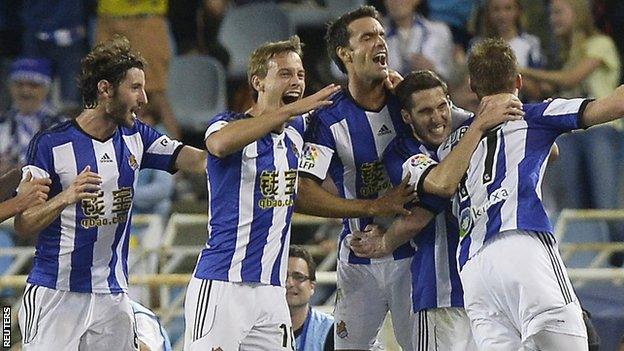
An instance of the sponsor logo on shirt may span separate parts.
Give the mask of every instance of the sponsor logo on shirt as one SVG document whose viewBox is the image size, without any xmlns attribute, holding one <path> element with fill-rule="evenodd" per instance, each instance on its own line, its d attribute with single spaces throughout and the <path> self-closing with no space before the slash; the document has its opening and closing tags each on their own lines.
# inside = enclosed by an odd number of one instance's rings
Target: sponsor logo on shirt
<svg viewBox="0 0 624 351">
<path fill-rule="evenodd" d="M 294 201 L 293 197 L 296 191 L 297 177 L 297 169 L 291 169 L 286 171 L 266 170 L 261 173 L 260 178 L 260 189 L 263 196 L 258 202 L 258 206 L 263 209 L 275 207 L 290 206 L 294 206 Z M 283 181 L 280 183 L 280 174 L 281 172 Z"/>
<path fill-rule="evenodd" d="M 384 124 L 382 124 L 382 125 L 378 132 L 377 131 L 377 136 L 380 136 L 389 134 L 393 133 L 391 132 L 393 131 Z"/>
<path fill-rule="evenodd" d="M 359 191 L 359 195 L 365 197 L 373 195 L 391 187 L 390 181 L 383 164 L 380 160 L 362 164 L 360 170 L 362 181 L 362 186 Z"/>
<path fill-rule="evenodd" d="M 83 228 L 88 229 L 94 227 L 113 225 L 120 223 L 124 223 L 127 221 L 132 202 L 133 194 L 133 189 L 130 187 L 124 187 L 120 189 L 112 191 L 113 198 L 111 211 L 113 216 L 109 218 L 102 217 L 105 215 L 104 191 L 99 191 L 96 198 L 87 198 L 82 200 L 81 203 L 82 210 L 86 218 L 82 219 L 80 223 Z"/>
<path fill-rule="evenodd" d="M 461 211 L 459 219 L 460 231 L 460 237 L 462 238 L 467 235 L 472 231 L 474 223 L 482 216 L 487 213 L 487 210 L 492 206 L 498 203 L 505 201 L 509 196 L 509 191 L 505 188 L 499 188 L 490 194 L 488 198 L 484 204 L 480 206 L 467 208 Z"/>
<path fill-rule="evenodd" d="M 100 162 L 103 163 L 109 163 L 113 162 L 113 161 L 108 154 L 109 153 L 104 153 L 100 159 Z"/>
</svg>

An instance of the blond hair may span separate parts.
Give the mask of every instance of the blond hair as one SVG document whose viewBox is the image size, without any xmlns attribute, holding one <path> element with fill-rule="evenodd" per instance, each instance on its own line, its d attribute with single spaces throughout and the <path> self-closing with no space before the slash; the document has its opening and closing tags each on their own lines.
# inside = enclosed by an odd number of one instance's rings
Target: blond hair
<svg viewBox="0 0 624 351">
<path fill-rule="evenodd" d="M 254 101 L 257 101 L 258 93 L 253 87 L 252 80 L 254 76 L 261 78 L 265 78 L 268 72 L 268 64 L 271 59 L 277 55 L 286 52 L 293 52 L 302 57 L 302 49 L 303 45 L 297 35 L 293 35 L 288 40 L 275 42 L 267 42 L 255 49 L 250 58 L 247 73 L 248 83 L 252 90 L 253 97 Z"/>
</svg>

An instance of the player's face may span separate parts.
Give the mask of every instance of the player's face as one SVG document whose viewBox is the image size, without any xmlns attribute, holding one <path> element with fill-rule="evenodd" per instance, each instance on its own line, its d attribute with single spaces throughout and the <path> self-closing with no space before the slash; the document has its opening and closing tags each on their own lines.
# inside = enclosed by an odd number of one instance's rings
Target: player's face
<svg viewBox="0 0 624 351">
<path fill-rule="evenodd" d="M 397 20 L 413 16 L 414 10 L 421 0 L 385 0 L 384 3 L 389 15 L 392 19 Z"/>
<path fill-rule="evenodd" d="M 313 296 L 315 284 L 309 280 L 307 263 L 304 259 L 297 257 L 290 257 L 288 261 L 288 268 L 287 272 L 288 276 L 286 284 L 286 297 L 287 303 L 290 308 L 302 307 L 308 304 L 312 295 Z"/>
<path fill-rule="evenodd" d="M 348 30 L 350 34 L 349 45 L 348 51 L 351 57 L 351 62 L 346 64 L 347 69 L 357 77 L 364 80 L 381 82 L 388 76 L 387 55 L 387 48 L 384 29 L 376 19 L 369 17 L 364 17 L 351 22 L 348 26 Z"/>
<path fill-rule="evenodd" d="M 555 35 L 560 36 L 567 36 L 572 32 L 574 24 L 574 12 L 571 6 L 564 0 L 553 0 L 551 3 L 551 11 L 550 18 L 552 27 Z"/>
<path fill-rule="evenodd" d="M 49 88 L 45 85 L 30 81 L 14 81 L 10 83 L 9 88 L 13 106 L 22 113 L 29 114 L 37 112 L 42 106 L 48 94 Z"/>
<path fill-rule="evenodd" d="M 415 92 L 411 97 L 413 106 L 408 113 L 402 112 L 404 121 L 411 126 L 417 138 L 424 143 L 433 147 L 438 147 L 450 134 L 452 126 L 451 120 L 450 103 L 447 96 L 440 86 L 435 88 Z"/>
<path fill-rule="evenodd" d="M 134 120 L 136 115 L 143 105 L 147 104 L 147 96 L 144 89 L 145 85 L 145 76 L 143 70 L 136 68 L 130 68 L 126 73 L 125 77 L 120 81 L 119 86 L 115 87 L 113 95 L 106 107 L 106 111 L 117 124 L 130 127 L 134 124 Z"/>
<path fill-rule="evenodd" d="M 296 52 L 289 51 L 275 55 L 268 63 L 268 68 L 266 77 L 260 80 L 259 98 L 268 102 L 270 106 L 279 106 L 296 101 L 302 98 L 305 87 L 305 71 L 300 57 Z"/>
<path fill-rule="evenodd" d="M 500 34 L 514 29 L 519 18 L 520 14 L 520 9 L 517 4 L 517 0 L 491 0 L 489 3 L 489 11 L 490 21 L 497 29 Z"/>
</svg>

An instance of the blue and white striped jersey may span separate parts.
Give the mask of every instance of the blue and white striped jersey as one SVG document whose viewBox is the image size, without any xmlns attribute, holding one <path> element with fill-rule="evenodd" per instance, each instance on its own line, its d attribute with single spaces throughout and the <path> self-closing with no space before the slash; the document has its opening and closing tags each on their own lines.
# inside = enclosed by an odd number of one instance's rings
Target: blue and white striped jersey
<svg viewBox="0 0 624 351">
<path fill-rule="evenodd" d="M 302 136 L 305 123 L 304 118 L 300 117 L 289 124 L 282 133 L 270 133 L 246 146 L 241 150 L 221 159 L 208 153 L 207 172 L 208 200 L 208 242 L 200 254 L 194 276 L 201 279 L 235 282 L 257 282 L 278 286 L 284 286 L 286 281 L 288 250 L 290 239 L 290 227 L 297 187 L 297 168 L 299 156 L 303 141 Z M 206 132 L 206 138 L 229 123 L 251 116 L 227 111 L 216 116 L 210 123 Z"/>
<path fill-rule="evenodd" d="M 461 268 L 482 247 L 483 243 L 501 232 L 518 229 L 530 231 L 552 232 L 552 227 L 542 203 L 541 185 L 550 150 L 556 138 L 561 134 L 580 128 L 579 120 L 589 100 L 583 99 L 556 99 L 550 102 L 524 105 L 525 116 L 523 120 L 508 122 L 492 130 L 480 142 L 471 158 L 470 165 L 454 199 L 454 210 L 459 222 L 460 236 L 460 247 L 458 253 L 458 261 Z M 421 154 L 412 157 L 406 164 L 414 180 L 420 184 L 427 172 L 438 162 Z M 457 143 L 468 127 L 472 120 L 468 120 L 466 125 L 454 132 L 438 150 L 438 159 L 443 159 Z"/>
<path fill-rule="evenodd" d="M 463 291 L 457 268 L 456 253 L 459 242 L 457 219 L 451 214 L 451 200 L 424 193 L 420 190 L 418 206 L 426 209 L 435 215 L 434 219 L 413 239 L 416 249 L 411 265 L 412 281 L 412 304 L 414 312 L 426 309 L 448 307 L 463 307 Z M 393 185 L 398 185 L 407 174 L 407 169 L 404 173 L 403 165 L 412 155 L 419 154 L 430 155 L 433 160 L 437 158 L 435 151 L 431 151 L 417 140 L 411 137 L 398 137 L 388 147 L 384 155 L 383 161 Z"/>
<path fill-rule="evenodd" d="M 148 168 L 166 170 L 173 173 L 177 154 L 183 145 L 179 142 L 172 140 L 136 119 L 132 128 L 120 127 L 107 140 L 97 140 L 83 131 L 76 121 L 66 122 L 35 135 L 29 146 L 27 164 L 23 169 L 23 173 L 30 171 L 35 178 L 49 177 L 52 181 L 49 197 L 53 197 L 69 187 L 80 172 L 87 166 L 102 177 L 101 189 L 97 198 L 84 200 L 64 209 L 59 217 L 39 233 L 32 270 L 28 278 L 29 283 L 63 291 L 95 293 L 117 293 L 126 291 L 128 271 L 127 263 L 129 230 L 130 226 L 132 201 L 139 169 Z"/>
<path fill-rule="evenodd" d="M 401 107 L 399 102 L 393 95 L 389 95 L 385 106 L 379 111 L 368 111 L 359 106 L 345 89 L 332 96 L 333 105 L 317 110 L 305 135 L 304 153 L 299 166 L 299 170 L 322 180 L 330 174 L 341 196 L 347 199 L 375 199 L 392 186 L 381 160 L 385 149 L 395 136 L 405 133 L 406 127 L 402 121 L 400 113 Z M 343 230 L 339 239 L 339 259 L 349 263 L 364 264 L 391 259 L 401 259 L 413 256 L 413 249 L 408 243 L 400 247 L 390 257 L 379 259 L 358 258 L 346 245 L 345 237 L 354 231 L 360 231 L 378 219 L 368 218 L 354 218 L 352 219 L 343 219 Z"/>
</svg>

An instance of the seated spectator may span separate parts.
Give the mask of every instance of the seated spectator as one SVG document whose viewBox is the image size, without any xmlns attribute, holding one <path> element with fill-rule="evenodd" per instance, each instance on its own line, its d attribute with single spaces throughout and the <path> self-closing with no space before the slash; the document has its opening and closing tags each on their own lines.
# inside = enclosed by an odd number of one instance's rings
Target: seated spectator
<svg viewBox="0 0 624 351">
<path fill-rule="evenodd" d="M 309 301 L 314 292 L 316 284 L 316 279 L 315 275 L 316 265 L 310 253 L 300 246 L 295 245 L 291 245 L 289 252 L 286 287 L 286 298 L 289 308 L 295 337 L 296 351 L 311 351 L 334 350 L 334 325 L 334 318 L 327 314 L 318 311 L 310 307 Z"/>
<path fill-rule="evenodd" d="M 519 67 L 540 68 L 544 67 L 544 62 L 540 40 L 538 37 L 524 31 L 522 24 L 522 6 L 520 0 L 486 0 L 482 8 L 479 21 L 480 22 L 479 35 L 472 40 L 471 46 L 485 38 L 502 38 L 511 46 L 517 58 Z M 533 101 L 541 101 L 543 97 L 542 88 L 538 82 L 525 78 L 523 81 L 523 94 L 524 100 Z"/>
<path fill-rule="evenodd" d="M 466 28 L 468 21 L 471 16 L 477 0 L 428 0 L 429 19 L 445 22 L 449 26 L 453 35 L 453 40 L 456 44 L 461 46 L 465 50 L 467 49 L 470 39 L 470 34 Z"/>
<path fill-rule="evenodd" d="M 445 23 L 429 20 L 416 11 L 422 0 L 385 0 L 385 5 L 389 17 L 385 22 L 390 67 L 405 75 L 414 70 L 433 70 L 439 74 L 447 80 L 452 79 L 454 75 L 454 46 L 451 31 Z"/>
<path fill-rule="evenodd" d="M 52 108 L 47 99 L 50 88 L 52 70 L 50 61 L 45 59 L 24 58 L 15 60 L 11 65 L 9 76 L 9 88 L 11 100 L 11 109 L 0 116 L 0 175 L 14 168 L 22 166 L 25 161 L 29 142 L 37 132 L 60 122 L 63 118 Z"/>
</svg>

